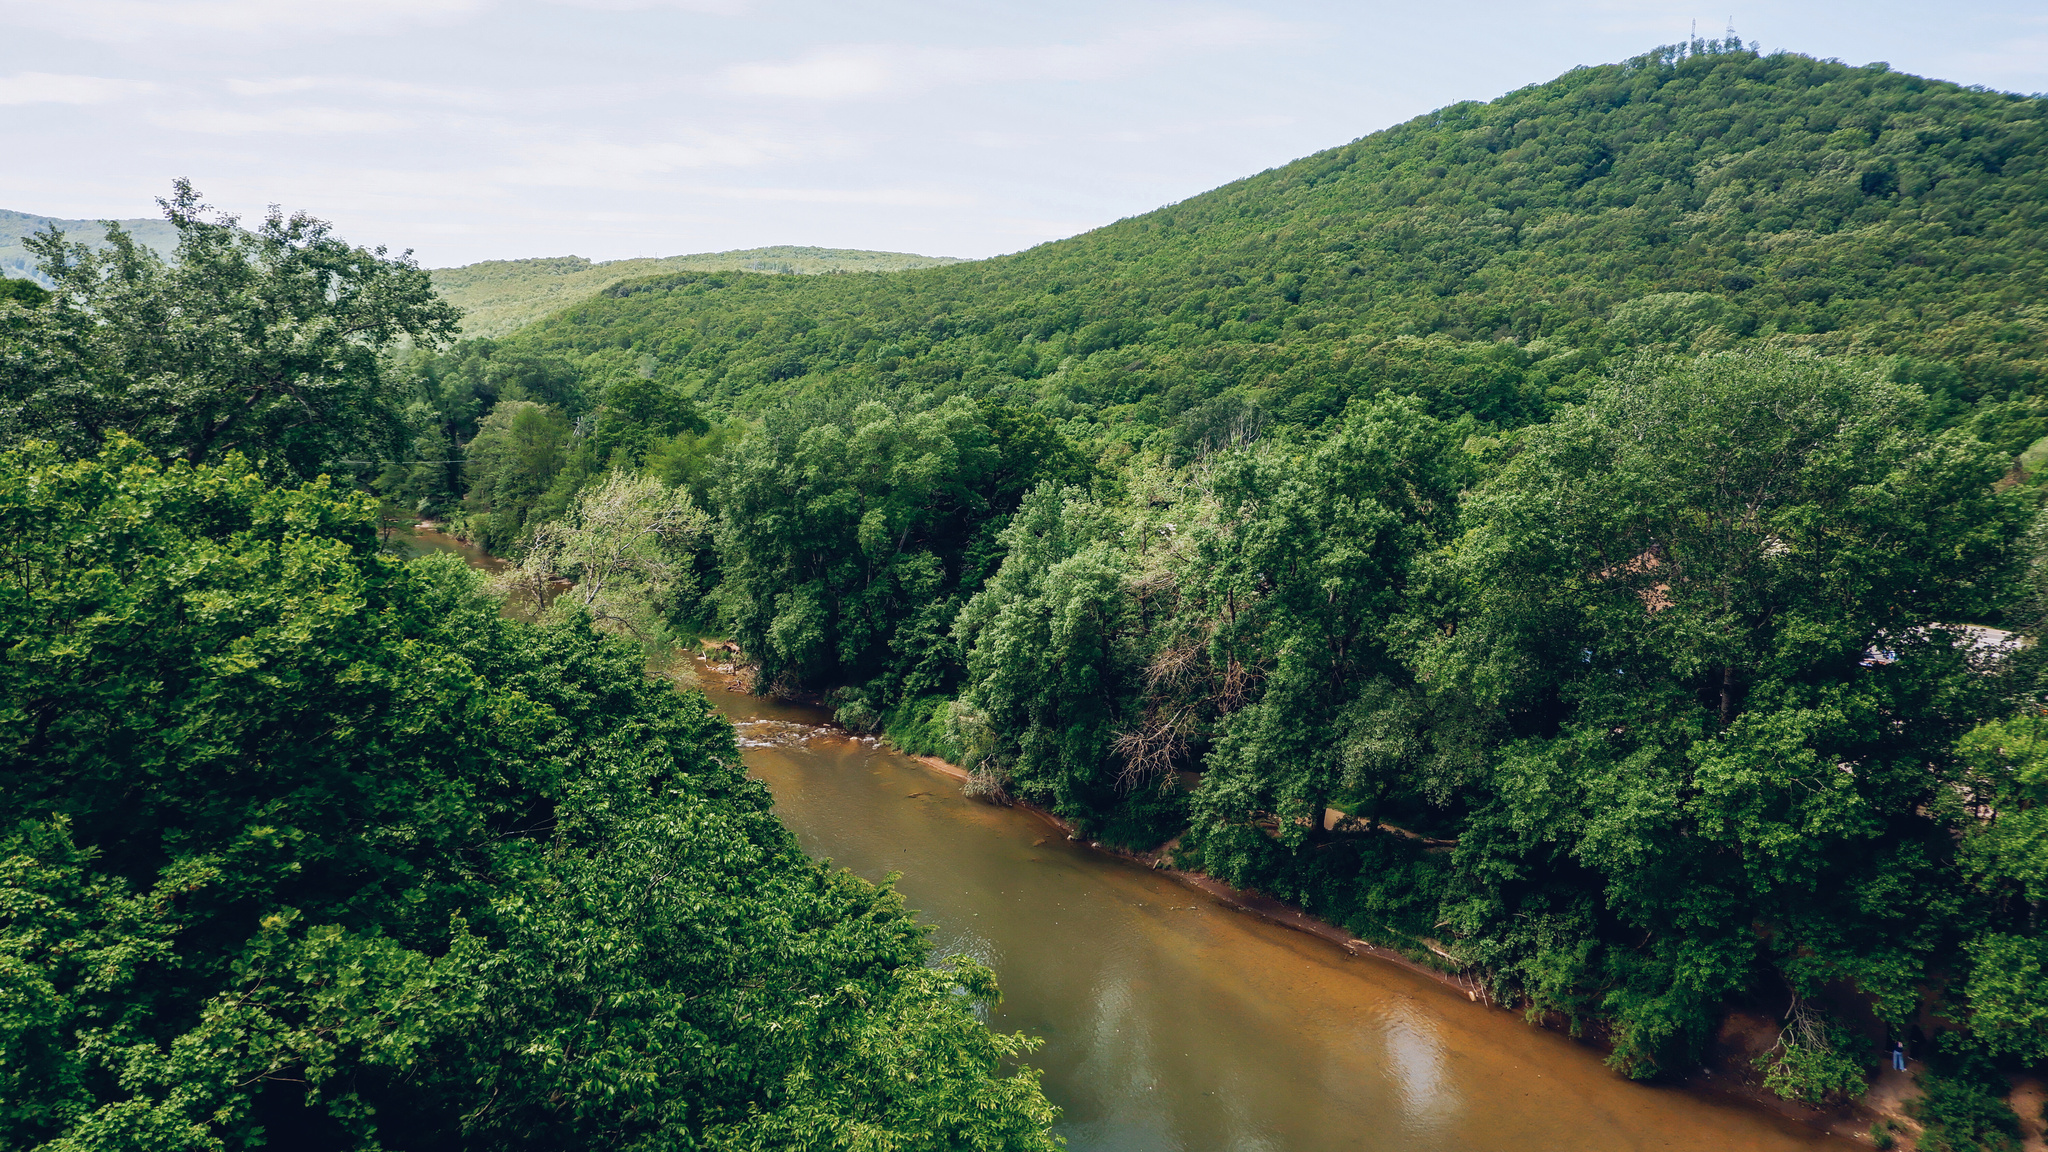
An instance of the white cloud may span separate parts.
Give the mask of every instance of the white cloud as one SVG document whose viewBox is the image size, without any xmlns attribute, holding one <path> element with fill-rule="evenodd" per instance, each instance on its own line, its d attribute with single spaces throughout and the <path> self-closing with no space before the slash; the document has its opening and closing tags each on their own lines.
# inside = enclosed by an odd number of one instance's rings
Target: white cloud
<svg viewBox="0 0 2048 1152">
<path fill-rule="evenodd" d="M 1077 142 L 1122 145 L 1149 145 L 1181 139 L 1210 137 L 1247 130 L 1276 130 L 1291 127 L 1299 121 L 1297 116 L 1272 114 L 1197 120 L 1176 120 L 1148 125 L 1079 132 L 1066 131 L 1056 134 L 1001 131 L 977 126 L 959 133 L 957 139 L 968 146 L 995 151 L 1028 151 Z"/>
<path fill-rule="evenodd" d="M 276 109 L 253 113 L 216 109 L 196 109 L 152 114 L 150 120 L 159 127 L 216 135 L 234 136 L 279 134 L 304 135 L 403 133 L 413 126 L 411 118 L 353 108 L 301 107 Z"/>
<path fill-rule="evenodd" d="M 296 76 L 257 80 L 230 78 L 223 83 L 233 95 L 252 98 L 269 97 L 309 92 L 326 92 L 382 99 L 410 105 L 433 104 L 476 108 L 502 103 L 502 98 L 495 93 L 473 88 L 454 88 L 362 77 L 334 76 Z"/>
<path fill-rule="evenodd" d="M 1294 26 L 1264 17 L 1226 14 L 1195 18 L 1168 27 L 1128 30 L 1090 42 L 1012 47 L 950 47 L 892 44 L 844 45 L 820 48 L 787 62 L 754 62 L 729 65 L 718 74 L 717 84 L 735 94 L 828 100 L 904 94 L 945 86 L 1026 80 L 1096 79 L 1116 76 L 1166 57 L 1234 48 L 1295 36 Z"/>
<path fill-rule="evenodd" d="M 105 104 L 144 95 L 154 90 L 154 85 L 138 81 L 79 75 L 27 72 L 0 78 L 0 106 L 38 103 L 87 104 Z"/>
<path fill-rule="evenodd" d="M 490 0 L 67 0 L 59 5 L 40 0 L 0 0 L 0 16 L 5 22 L 36 27 L 68 35 L 105 41 L 134 42 L 169 32 L 231 33 L 310 32 L 367 32 L 441 21 L 482 11 Z"/>
<path fill-rule="evenodd" d="M 668 8 L 711 15 L 736 16 L 748 11 L 753 5 L 749 0 L 551 0 L 551 2 L 567 6 L 606 11 L 635 11 L 659 8 Z"/>
<path fill-rule="evenodd" d="M 847 204 L 901 207 L 963 207 L 979 202 L 978 197 L 932 187 L 831 188 L 794 188 L 689 186 L 677 190 L 684 193 L 722 199 L 790 203 Z"/>
<path fill-rule="evenodd" d="M 504 178 L 516 183 L 563 187 L 618 188 L 654 186 L 647 179 L 690 169 L 749 167 L 844 149 L 831 141 L 811 141 L 770 132 L 728 133 L 697 131 L 683 134 L 683 139 L 642 142 L 591 140 L 531 139 L 524 149 L 523 161 L 500 171 Z"/>
</svg>

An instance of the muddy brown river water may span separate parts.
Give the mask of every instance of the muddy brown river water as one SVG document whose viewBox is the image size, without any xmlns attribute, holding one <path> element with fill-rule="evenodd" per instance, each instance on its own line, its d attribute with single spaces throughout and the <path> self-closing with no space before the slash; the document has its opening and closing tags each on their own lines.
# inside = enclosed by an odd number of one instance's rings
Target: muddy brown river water
<svg viewBox="0 0 2048 1152">
<path fill-rule="evenodd" d="M 1059 1129 L 1075 1152 L 1318 1152 L 1325 1149 L 1450 1152 L 1847 1149 L 1854 1146 L 1749 1107 L 1625 1081 L 1606 1069 L 1595 1051 L 1420 976 L 1227 908 L 1159 874 L 1075 845 L 1033 813 L 967 801 L 954 781 L 882 746 L 833 730 L 815 710 L 779 705 L 725 689 L 722 677 L 706 675 L 703 688 L 738 728 L 748 769 L 772 789 L 779 814 L 809 853 L 876 881 L 897 872 L 897 887 L 933 930 L 938 954 L 969 953 L 996 970 L 1005 996 L 990 1024 L 1044 1039 L 1031 1059 L 1063 1116 Z"/>
</svg>

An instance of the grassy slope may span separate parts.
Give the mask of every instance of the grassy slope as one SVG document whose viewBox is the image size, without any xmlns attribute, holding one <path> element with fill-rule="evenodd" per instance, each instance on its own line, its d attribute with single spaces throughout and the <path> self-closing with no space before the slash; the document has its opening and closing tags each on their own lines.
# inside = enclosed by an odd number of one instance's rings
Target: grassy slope
<svg viewBox="0 0 2048 1152">
<path fill-rule="evenodd" d="M 35 270 L 35 260 L 19 243 L 23 236 L 44 230 L 53 225 L 74 239 L 97 243 L 104 239 L 104 231 L 98 221 L 56 218 L 0 209 L 0 276 L 42 280 Z M 126 219 L 117 222 L 146 246 L 168 256 L 175 247 L 177 239 L 175 229 L 163 219 Z"/>
<path fill-rule="evenodd" d="M 484 262 L 431 272 L 438 292 L 465 311 L 464 333 L 472 337 L 495 337 L 536 320 L 566 304 L 597 293 L 623 280 L 660 274 L 696 271 L 741 271 L 808 274 L 847 271 L 890 271 L 956 263 L 958 259 L 901 253 L 794 246 L 769 247 L 659 258 L 638 258 L 597 263 L 575 256 Z"/>
<path fill-rule="evenodd" d="M 630 347 L 715 408 L 748 410 L 804 387 L 993 394 L 1035 404 L 1087 438 L 1142 438 L 1212 417 L 1219 393 L 1250 399 L 1281 420 L 1313 424 L 1377 387 L 1420 391 L 1446 412 L 1520 424 L 1574 398 L 1607 357 L 1646 344 L 1698 350 L 1748 340 L 1905 358 L 1897 369 L 1949 398 L 1951 420 L 1975 419 L 1989 436 L 2023 446 L 2045 431 L 2038 400 L 2048 387 L 2048 102 L 1803 57 L 1730 52 L 1584 68 L 1486 104 L 1459 104 L 1167 207 L 1013 256 L 893 275 L 804 279 L 685 273 L 621 284 L 528 330 L 521 339 L 572 356 Z"/>
</svg>

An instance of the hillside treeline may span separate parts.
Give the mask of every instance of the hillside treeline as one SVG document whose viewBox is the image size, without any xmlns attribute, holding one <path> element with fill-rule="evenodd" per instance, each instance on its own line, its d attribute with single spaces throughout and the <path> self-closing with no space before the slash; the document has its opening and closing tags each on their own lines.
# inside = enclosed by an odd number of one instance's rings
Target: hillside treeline
<svg viewBox="0 0 2048 1152">
<path fill-rule="evenodd" d="M 697 273 L 623 283 L 520 334 L 518 347 L 604 372 L 649 374 L 716 413 L 752 414 L 803 391 L 982 396 L 1044 412 L 1077 442 L 1173 450 L 1215 440 L 1247 406 L 1278 422 L 1311 426 L 1341 414 L 1356 397 L 1387 389 L 1422 396 L 1436 417 L 1523 425 L 1581 398 L 1613 357 L 1647 347 L 1702 353 L 1745 343 L 1888 358 L 1889 371 L 1929 392 L 1939 424 L 1965 424 L 2012 453 L 2048 431 L 2040 405 L 2048 379 L 2048 257 L 2038 241 L 2048 207 L 2048 111 L 2042 101 L 1787 54 L 1759 56 L 1729 43 L 1580 70 L 1488 103 L 1462 103 L 1162 209 L 1013 256 L 903 274 L 792 278 Z"/>
</svg>

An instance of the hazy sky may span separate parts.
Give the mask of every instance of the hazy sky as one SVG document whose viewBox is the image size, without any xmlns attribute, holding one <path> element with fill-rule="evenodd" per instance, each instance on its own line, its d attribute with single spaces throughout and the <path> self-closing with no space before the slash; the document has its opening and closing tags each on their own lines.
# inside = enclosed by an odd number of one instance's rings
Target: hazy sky
<svg viewBox="0 0 2048 1152">
<path fill-rule="evenodd" d="M 1035 0 L 1031 3 L 718 0 L 0 0 L 0 207 L 66 217 L 148 216 L 174 176 L 190 176 L 213 204 L 252 216 L 270 202 L 328 217 L 351 242 L 413 248 L 430 267 L 514 256 L 577 254 L 599 259 L 793 243 L 974 257 L 1016 250 L 1167 203 L 1463 98 L 1488 99 L 1579 65 L 1613 61 L 1728 24 L 1769 51 L 1784 49 L 2020 92 L 2048 91 L 2048 5 L 2039 0 L 1831 0 L 1708 10 L 1668 1 L 1153 3 L 1134 0 Z"/>
</svg>

